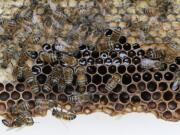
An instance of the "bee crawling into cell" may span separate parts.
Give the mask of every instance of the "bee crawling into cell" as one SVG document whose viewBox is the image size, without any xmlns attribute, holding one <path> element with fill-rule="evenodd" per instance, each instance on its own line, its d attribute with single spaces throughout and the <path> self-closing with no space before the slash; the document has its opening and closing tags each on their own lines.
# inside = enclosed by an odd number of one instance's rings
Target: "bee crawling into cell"
<svg viewBox="0 0 180 135">
<path fill-rule="evenodd" d="M 92 95 L 90 94 L 76 94 L 71 96 L 70 96 L 68 100 L 69 100 L 69 102 L 77 104 L 81 104 L 89 101 L 92 99 Z"/>
<path fill-rule="evenodd" d="M 117 72 L 116 74 L 113 74 L 111 79 L 109 79 L 105 87 L 105 89 L 109 90 L 107 91 L 112 91 L 116 86 L 117 84 L 121 82 L 121 74 L 120 76 Z"/>
<path fill-rule="evenodd" d="M 77 81 L 77 85 L 80 87 L 82 87 L 86 85 L 87 81 L 86 75 L 85 72 L 86 71 L 84 67 L 79 67 L 76 69 Z"/>
<path fill-rule="evenodd" d="M 70 120 L 74 120 L 76 118 L 76 114 L 72 112 L 66 112 L 62 110 L 62 107 L 61 110 L 59 110 L 55 108 L 54 108 L 52 112 L 52 115 L 59 119 L 62 119 L 70 121 Z"/>
<path fill-rule="evenodd" d="M 9 111 L 12 115 L 16 115 L 20 113 L 25 111 L 29 111 L 30 107 L 28 103 L 29 102 L 23 101 L 21 102 L 16 105 L 14 105 L 9 108 Z"/>
<path fill-rule="evenodd" d="M 172 90 L 175 91 L 180 87 L 180 70 L 176 72 L 176 76 L 174 81 L 172 85 Z"/>
</svg>

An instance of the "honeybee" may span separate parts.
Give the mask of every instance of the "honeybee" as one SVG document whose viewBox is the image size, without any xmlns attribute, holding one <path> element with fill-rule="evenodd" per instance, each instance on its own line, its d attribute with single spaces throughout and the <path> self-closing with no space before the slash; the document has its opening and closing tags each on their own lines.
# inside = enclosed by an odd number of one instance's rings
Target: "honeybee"
<svg viewBox="0 0 180 135">
<path fill-rule="evenodd" d="M 99 41 L 96 47 L 98 48 L 96 49 L 100 52 L 102 52 L 113 48 L 113 45 L 111 41 L 107 38 L 103 38 L 99 39 Z"/>
<path fill-rule="evenodd" d="M 78 64 L 78 60 L 74 57 L 69 55 L 63 55 L 62 61 L 64 66 L 68 67 L 66 66 L 70 67 L 73 67 L 77 65 Z"/>
<path fill-rule="evenodd" d="M 10 127 L 20 127 L 24 125 L 31 126 L 34 124 L 34 121 L 30 112 L 28 111 L 24 111 L 20 113 L 19 113 L 17 117 L 13 120 L 11 120 L 3 119 L 2 122 L 5 126 Z"/>
<path fill-rule="evenodd" d="M 77 81 L 77 85 L 80 87 L 82 87 L 86 85 L 87 79 L 85 74 L 85 70 L 86 71 L 84 67 L 79 67 L 76 69 Z"/>
<path fill-rule="evenodd" d="M 146 56 L 149 58 L 153 60 L 157 60 L 164 61 L 165 57 L 166 57 L 166 53 L 165 50 L 159 50 L 156 48 L 151 49 L 151 48 L 146 51 Z"/>
<path fill-rule="evenodd" d="M 113 90 L 116 86 L 121 80 L 121 74 L 120 76 L 117 72 L 116 74 L 113 74 L 111 79 L 109 79 L 105 87 L 105 89 L 109 90 L 107 91 L 112 91 L 112 88 Z"/>
<path fill-rule="evenodd" d="M 142 8 L 142 12 L 146 15 L 150 17 L 156 16 L 158 12 L 157 11 L 155 8 Z"/>
<path fill-rule="evenodd" d="M 90 94 L 76 94 L 78 95 L 74 95 L 70 96 L 68 100 L 70 101 L 68 102 L 77 103 L 81 103 L 79 104 L 90 101 L 92 97 L 92 95 Z"/>
<path fill-rule="evenodd" d="M 11 61 L 11 58 L 13 58 L 13 54 L 12 54 L 7 50 L 5 50 L 1 53 L 3 54 L 1 66 L 3 68 L 7 68 L 9 63 L 11 63 L 13 65 Z"/>
<path fill-rule="evenodd" d="M 47 111 L 48 110 L 54 107 L 57 107 L 58 105 L 58 103 L 56 101 L 52 100 L 40 99 L 36 99 L 35 102 L 35 114 L 40 115 L 45 115 L 45 114 Z"/>
<path fill-rule="evenodd" d="M 163 44 L 157 43 L 155 44 L 144 44 L 140 47 L 146 52 L 148 50 L 156 50 L 157 53 L 158 51 L 158 55 L 156 54 L 157 55 L 152 54 L 154 55 L 152 56 L 159 56 L 160 53 L 164 58 L 163 62 L 168 63 L 172 63 L 178 54 L 179 52 L 173 48 L 172 48 L 167 44 Z M 157 47 L 158 45 L 158 49 Z"/>
<path fill-rule="evenodd" d="M 19 114 L 21 112 L 28 111 L 30 108 L 29 104 L 27 103 L 29 102 L 23 101 L 21 102 L 16 105 L 11 106 L 9 109 L 9 110 L 12 115 L 17 114 Z"/>
<path fill-rule="evenodd" d="M 176 76 L 172 86 L 172 90 L 174 90 L 174 91 L 178 89 L 180 85 L 180 71 L 177 71 L 176 74 Z"/>
<path fill-rule="evenodd" d="M 57 56 L 53 53 L 49 52 L 41 52 L 39 57 L 40 57 L 41 60 L 48 63 L 53 63 L 58 61 L 58 60 Z"/>
<path fill-rule="evenodd" d="M 36 94 L 40 92 L 41 90 L 41 89 L 38 83 L 34 82 L 36 83 L 33 83 L 32 87 L 31 85 L 31 89 L 32 93 Z"/>
<path fill-rule="evenodd" d="M 42 87 L 43 92 L 48 93 L 51 91 L 51 87 L 47 84 L 44 84 Z"/>
<path fill-rule="evenodd" d="M 73 73 L 74 75 L 73 70 L 72 68 L 67 68 L 69 67 L 63 69 L 64 79 L 66 84 L 71 84 L 73 80 Z"/>
<path fill-rule="evenodd" d="M 74 120 L 76 118 L 76 114 L 75 114 L 71 112 L 64 112 L 63 113 L 62 108 L 60 112 L 59 110 L 54 108 L 52 112 L 52 115 L 56 117 L 57 118 L 67 120 Z"/>
<path fill-rule="evenodd" d="M 140 64 L 142 68 L 148 70 L 149 69 L 160 70 L 164 68 L 162 62 L 161 62 L 157 60 L 153 60 L 145 58 L 144 57 L 141 61 L 141 64 Z"/>
</svg>

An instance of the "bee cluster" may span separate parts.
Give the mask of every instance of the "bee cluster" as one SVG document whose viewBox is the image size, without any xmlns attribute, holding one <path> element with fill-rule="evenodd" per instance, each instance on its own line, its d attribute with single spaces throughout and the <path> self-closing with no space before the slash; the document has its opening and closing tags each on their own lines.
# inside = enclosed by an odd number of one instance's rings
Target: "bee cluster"
<svg viewBox="0 0 180 135">
<path fill-rule="evenodd" d="M 5 32 L 0 34 L 0 42 L 4 47 L 1 68 L 6 69 L 11 65 L 13 70 L 12 72 L 13 81 L 5 82 L 0 83 L 0 113 L 6 117 L 2 120 L 3 124 L 9 127 L 19 127 L 25 125 L 34 125 L 33 117 L 38 116 L 45 116 L 48 110 L 52 109 L 52 115 L 60 119 L 71 120 L 75 119 L 77 114 L 89 114 L 98 111 L 104 112 L 112 116 L 132 112 L 152 112 L 159 118 L 171 121 L 176 121 L 180 119 L 180 68 L 180 59 L 179 52 L 172 48 L 166 43 L 143 44 L 141 45 L 137 42 L 130 42 L 129 36 L 123 33 L 122 25 L 115 26 L 108 22 L 105 14 L 109 14 L 110 7 L 106 6 L 110 3 L 105 0 L 81 3 L 75 7 L 64 8 L 62 3 L 57 5 L 50 0 L 47 2 L 32 0 L 27 5 L 25 4 L 14 14 L 13 18 L 8 19 L 0 26 Z M 143 8 L 139 8 L 139 12 L 154 18 L 155 10 Z M 121 3 L 125 6 L 131 7 L 136 1 L 127 1 L 127 3 Z M 164 14 L 170 10 L 168 5 L 167 10 L 160 12 Z M 140 7 L 147 4 L 141 2 Z M 130 30 L 135 29 L 129 24 Z"/>
</svg>

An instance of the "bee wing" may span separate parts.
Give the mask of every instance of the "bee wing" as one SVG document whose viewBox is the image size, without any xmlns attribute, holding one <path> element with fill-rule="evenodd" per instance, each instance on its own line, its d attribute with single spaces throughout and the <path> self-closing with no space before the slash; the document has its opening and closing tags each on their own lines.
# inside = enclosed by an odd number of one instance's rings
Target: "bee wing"
<svg viewBox="0 0 180 135">
<path fill-rule="evenodd" d="M 177 90 L 178 86 L 178 80 L 177 80 L 173 83 L 172 88 L 172 90 L 175 90 L 173 91 Z"/>
</svg>

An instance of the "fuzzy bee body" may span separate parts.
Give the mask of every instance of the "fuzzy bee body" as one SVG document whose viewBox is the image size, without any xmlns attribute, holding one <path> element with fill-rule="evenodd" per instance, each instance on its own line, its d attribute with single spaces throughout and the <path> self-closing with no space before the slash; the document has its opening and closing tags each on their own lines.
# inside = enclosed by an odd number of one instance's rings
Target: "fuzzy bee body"
<svg viewBox="0 0 180 135">
<path fill-rule="evenodd" d="M 176 76 L 172 86 L 172 90 L 174 90 L 174 91 L 178 89 L 180 86 L 180 72 L 179 70 L 176 74 Z"/>
<path fill-rule="evenodd" d="M 82 103 L 87 102 L 91 100 L 91 95 L 89 94 L 81 94 L 83 95 L 80 94 L 78 95 L 74 95 L 70 96 L 68 100 L 73 103 Z"/>
<path fill-rule="evenodd" d="M 68 112 L 63 112 L 62 110 L 60 111 L 56 109 L 53 109 L 52 114 L 54 116 L 57 118 L 67 120 L 74 120 L 76 118 L 76 114 Z"/>
<path fill-rule="evenodd" d="M 87 80 L 85 72 L 85 68 L 83 67 L 78 67 L 76 71 L 77 79 L 77 85 L 81 87 L 86 85 Z"/>
<path fill-rule="evenodd" d="M 146 53 L 147 57 L 153 60 L 164 60 L 166 56 L 165 50 L 159 50 L 155 48 L 151 49 L 148 49 Z"/>
<path fill-rule="evenodd" d="M 45 62 L 49 63 L 53 63 L 57 61 L 58 61 L 58 59 L 56 55 L 52 53 L 45 52 L 41 52 L 43 53 L 40 53 L 40 59 Z"/>
<path fill-rule="evenodd" d="M 72 68 L 64 68 L 63 72 L 64 74 L 64 80 L 66 84 L 71 84 L 73 80 L 73 73 L 74 75 L 73 70 Z"/>
<path fill-rule="evenodd" d="M 149 69 L 153 69 L 158 70 L 164 68 L 161 66 L 163 66 L 161 62 L 157 60 L 153 60 L 145 58 L 144 57 L 141 61 L 141 67 L 144 69 L 148 70 Z"/>
</svg>

